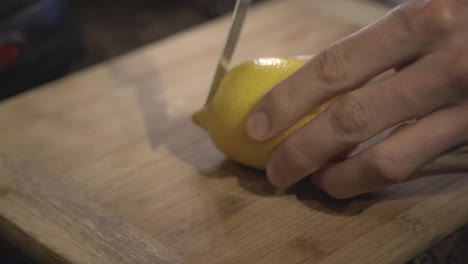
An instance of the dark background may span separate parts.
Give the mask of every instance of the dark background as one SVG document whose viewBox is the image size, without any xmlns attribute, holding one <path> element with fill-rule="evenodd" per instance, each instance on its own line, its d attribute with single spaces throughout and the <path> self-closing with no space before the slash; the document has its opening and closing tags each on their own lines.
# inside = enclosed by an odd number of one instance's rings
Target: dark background
<svg viewBox="0 0 468 264">
<path fill-rule="evenodd" d="M 108 59 L 178 32 L 228 12 L 233 8 L 235 1 L 231 0 L 185 0 L 165 1 L 143 0 L 124 1 L 106 0 L 95 1 L 77 0 L 71 0 L 71 5 L 77 17 L 83 37 L 85 53 L 78 63 L 79 67 L 87 66 Z"/>
<path fill-rule="evenodd" d="M 0 49 L 2 33 L 8 32 L 8 27 L 16 29 L 17 25 L 10 26 L 5 21 L 21 16 L 27 15 L 39 18 L 23 19 L 21 23 L 14 22 L 20 27 L 34 28 L 23 31 L 27 40 L 26 47 L 28 51 L 21 55 L 28 65 L 21 65 L 20 70 L 2 69 L 0 62 L 0 100 L 4 99 L 70 73 L 109 59 L 196 25 L 232 11 L 236 0 L 179 0 L 167 1 L 145 0 L 102 0 L 98 1 L 86 0 L 0 0 Z M 58 11 L 63 18 L 56 18 L 54 22 L 46 21 L 52 16 L 56 16 Z M 47 24 L 53 23 L 45 29 L 37 28 L 36 24 Z M 254 0 L 254 4 L 266 0 Z M 33 15 L 26 9 L 34 9 Z M 15 5 L 22 7 L 14 10 Z"/>
</svg>

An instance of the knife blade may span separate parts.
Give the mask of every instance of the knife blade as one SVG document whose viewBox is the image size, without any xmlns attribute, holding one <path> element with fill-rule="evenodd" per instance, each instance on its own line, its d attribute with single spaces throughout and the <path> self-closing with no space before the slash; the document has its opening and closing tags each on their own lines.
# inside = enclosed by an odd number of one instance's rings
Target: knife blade
<svg viewBox="0 0 468 264">
<path fill-rule="evenodd" d="M 219 59 L 213 79 L 211 85 L 205 104 L 206 105 L 209 103 L 215 94 L 220 83 L 227 71 L 233 54 L 237 44 L 245 19 L 248 10 L 252 0 L 237 0 L 236 3 L 233 14 L 233 18 L 230 30 L 225 44 L 224 49 Z"/>
</svg>

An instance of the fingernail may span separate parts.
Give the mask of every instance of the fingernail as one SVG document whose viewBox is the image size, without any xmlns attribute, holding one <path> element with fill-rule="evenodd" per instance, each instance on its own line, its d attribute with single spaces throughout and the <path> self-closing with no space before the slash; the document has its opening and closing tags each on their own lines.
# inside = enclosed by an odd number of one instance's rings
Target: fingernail
<svg viewBox="0 0 468 264">
<path fill-rule="evenodd" d="M 285 172 L 281 163 L 275 163 L 270 161 L 267 166 L 266 173 L 267 171 L 267 177 L 270 183 L 275 186 L 278 187 L 283 188 L 288 186 L 288 183 L 286 177 Z"/>
<path fill-rule="evenodd" d="M 256 140 L 260 140 L 265 139 L 266 135 L 267 136 L 270 124 L 269 119 L 266 113 L 262 111 L 254 113 L 250 118 L 248 118 L 246 125 L 247 130 L 247 134 L 252 138 Z"/>
</svg>

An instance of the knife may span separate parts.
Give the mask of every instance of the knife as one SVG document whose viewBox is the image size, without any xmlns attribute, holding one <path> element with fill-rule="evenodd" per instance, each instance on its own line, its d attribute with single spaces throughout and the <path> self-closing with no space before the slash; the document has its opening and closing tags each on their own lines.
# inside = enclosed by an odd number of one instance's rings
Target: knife
<svg viewBox="0 0 468 264">
<path fill-rule="evenodd" d="M 211 85 L 205 104 L 206 105 L 209 103 L 215 94 L 222 79 L 227 71 L 233 54 L 240 35 L 241 30 L 251 2 L 253 0 L 237 0 L 236 3 L 233 15 L 233 19 L 229 34 L 226 42 L 221 56 L 218 62 L 216 70 Z"/>
</svg>

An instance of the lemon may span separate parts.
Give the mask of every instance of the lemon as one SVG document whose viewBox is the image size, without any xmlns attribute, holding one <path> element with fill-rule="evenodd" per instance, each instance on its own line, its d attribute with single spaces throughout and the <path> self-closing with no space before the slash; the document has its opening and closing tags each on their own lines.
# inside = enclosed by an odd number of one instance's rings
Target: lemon
<svg viewBox="0 0 468 264">
<path fill-rule="evenodd" d="M 275 147 L 293 132 L 303 126 L 327 107 L 327 103 L 310 113 L 278 137 L 262 142 L 255 141 L 248 136 L 245 129 L 245 123 L 251 110 L 260 99 L 277 84 L 292 74 L 304 65 L 304 61 L 298 58 L 260 58 L 239 64 L 225 74 L 216 93 L 208 105 L 196 112 L 193 116 L 193 121 L 207 131 L 216 147 L 230 159 L 245 165 L 259 169 L 264 169 Z"/>
</svg>

